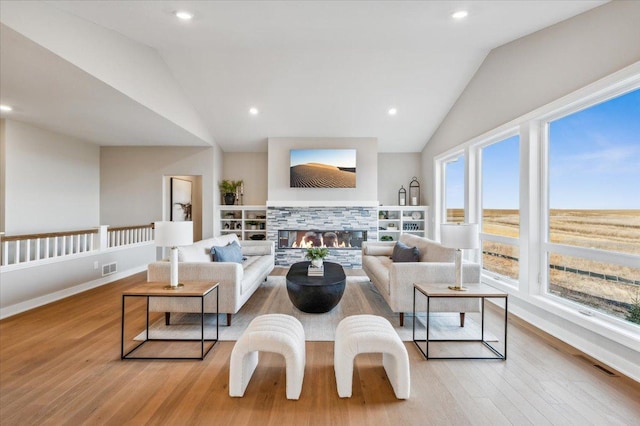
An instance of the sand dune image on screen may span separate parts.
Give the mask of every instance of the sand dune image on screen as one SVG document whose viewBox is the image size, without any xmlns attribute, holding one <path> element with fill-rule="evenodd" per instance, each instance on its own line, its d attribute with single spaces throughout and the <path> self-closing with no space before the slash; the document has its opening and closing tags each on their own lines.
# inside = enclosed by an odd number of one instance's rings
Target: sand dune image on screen
<svg viewBox="0 0 640 426">
<path fill-rule="evenodd" d="M 355 170 L 351 171 L 340 170 L 338 167 L 319 163 L 306 163 L 308 164 L 299 165 L 291 167 L 290 176 L 291 187 L 309 187 L 332 188 L 355 188 L 356 180 Z"/>
<path fill-rule="evenodd" d="M 356 188 L 355 150 L 292 150 L 292 160 L 290 170 L 290 187 L 295 188 Z"/>
</svg>

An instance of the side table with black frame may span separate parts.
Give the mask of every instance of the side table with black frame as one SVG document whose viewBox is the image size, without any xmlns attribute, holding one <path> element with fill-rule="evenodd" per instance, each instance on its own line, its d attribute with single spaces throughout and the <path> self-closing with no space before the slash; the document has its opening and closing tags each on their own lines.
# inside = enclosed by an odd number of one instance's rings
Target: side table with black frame
<svg viewBox="0 0 640 426">
<path fill-rule="evenodd" d="M 190 282 L 176 289 L 171 289 L 167 288 L 167 283 L 153 282 L 147 282 L 135 286 L 122 292 L 122 313 L 121 336 L 121 359 L 149 359 L 172 360 L 203 360 L 217 342 L 219 337 L 219 322 L 218 318 L 219 306 L 218 283 L 214 282 Z M 181 339 L 177 338 L 167 339 L 161 339 L 149 338 L 149 299 L 152 297 L 175 297 L 200 298 L 200 339 Z M 146 298 L 146 324 L 145 339 L 133 348 L 125 352 L 125 306 L 128 298 Z M 160 357 L 144 356 L 138 357 L 131 355 L 146 343 L 154 341 L 175 342 L 200 342 L 200 357 Z M 216 321 L 216 330 L 215 339 L 205 339 L 204 327 L 205 305 L 205 297 L 212 297 L 215 289 L 216 309 L 215 315 Z M 205 342 L 212 342 L 212 344 L 205 350 Z"/>
<path fill-rule="evenodd" d="M 466 284 L 467 291 L 450 290 L 450 284 L 425 284 L 415 283 L 413 295 L 413 313 L 414 317 L 413 326 L 413 340 L 416 346 L 427 360 L 434 359 L 493 359 L 506 360 L 507 356 L 507 320 L 508 294 L 485 284 Z M 481 312 L 481 334 L 480 339 L 429 339 L 429 332 L 430 324 L 429 317 L 430 311 L 429 306 L 432 298 L 480 298 L 482 303 Z M 501 352 L 486 340 L 485 327 L 485 298 L 499 298 L 504 299 L 504 350 Z M 429 342 L 479 342 L 490 350 L 496 356 L 476 356 L 438 357 L 429 356 Z M 416 339 L 416 324 L 417 320 L 416 303 L 416 299 L 419 295 L 426 297 L 426 317 L 425 322 L 426 334 L 425 339 Z M 419 343 L 424 343 L 426 348 L 423 350 Z"/>
</svg>

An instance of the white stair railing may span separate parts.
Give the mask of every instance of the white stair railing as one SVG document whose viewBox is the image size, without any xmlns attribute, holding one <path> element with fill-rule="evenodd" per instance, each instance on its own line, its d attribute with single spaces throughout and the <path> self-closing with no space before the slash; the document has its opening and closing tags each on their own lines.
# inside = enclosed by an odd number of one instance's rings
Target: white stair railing
<svg viewBox="0 0 640 426">
<path fill-rule="evenodd" d="M 153 224 L 117 227 L 110 228 L 104 224 L 98 228 L 37 234 L 9 235 L 0 234 L 0 266 L 19 265 L 50 259 L 59 258 L 83 253 L 96 252 L 104 249 L 149 242 L 153 241 Z"/>
</svg>

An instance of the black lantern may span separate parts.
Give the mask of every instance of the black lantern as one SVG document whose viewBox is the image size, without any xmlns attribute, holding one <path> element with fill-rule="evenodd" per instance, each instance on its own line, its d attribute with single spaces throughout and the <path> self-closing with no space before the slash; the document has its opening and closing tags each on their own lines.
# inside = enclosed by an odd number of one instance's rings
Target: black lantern
<svg viewBox="0 0 640 426">
<path fill-rule="evenodd" d="M 421 205 L 420 204 L 420 185 L 416 177 L 413 177 L 409 187 L 409 195 L 410 205 L 415 206 Z"/>
<path fill-rule="evenodd" d="M 401 184 L 401 187 L 398 193 L 398 205 L 402 206 L 406 205 L 406 198 L 407 192 Z"/>
</svg>

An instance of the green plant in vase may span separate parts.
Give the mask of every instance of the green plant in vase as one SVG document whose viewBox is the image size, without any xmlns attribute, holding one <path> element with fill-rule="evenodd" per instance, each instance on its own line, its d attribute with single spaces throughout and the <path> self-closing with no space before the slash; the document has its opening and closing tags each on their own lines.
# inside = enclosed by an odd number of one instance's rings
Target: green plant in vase
<svg viewBox="0 0 640 426">
<path fill-rule="evenodd" d="M 220 191 L 224 196 L 224 200 L 226 205 L 231 205 L 235 204 L 237 189 L 243 184 L 243 180 L 234 181 L 232 180 L 222 180 L 219 184 Z"/>
<path fill-rule="evenodd" d="M 322 267 L 323 263 L 323 259 L 329 254 L 329 249 L 325 247 L 311 247 L 306 250 L 305 258 L 310 260 L 312 265 L 315 267 Z"/>
</svg>

